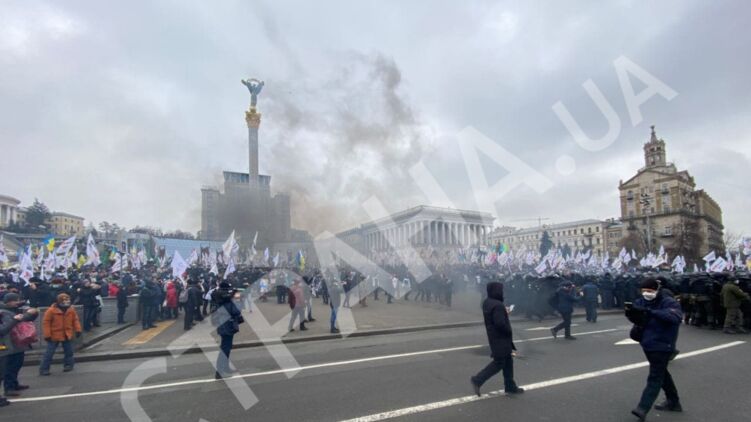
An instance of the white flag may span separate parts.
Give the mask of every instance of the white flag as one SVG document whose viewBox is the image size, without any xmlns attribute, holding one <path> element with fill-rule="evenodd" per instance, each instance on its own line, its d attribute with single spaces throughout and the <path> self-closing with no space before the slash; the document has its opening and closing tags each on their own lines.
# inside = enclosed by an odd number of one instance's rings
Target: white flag
<svg viewBox="0 0 751 422">
<path fill-rule="evenodd" d="M 198 254 L 196 250 L 197 249 L 193 249 L 187 263 L 188 263 L 189 266 L 195 264 L 198 260 Z"/>
<path fill-rule="evenodd" d="M 111 272 L 113 273 L 115 272 L 122 271 L 124 267 L 122 257 L 120 253 L 115 253 L 115 256 L 114 263 L 111 268 Z"/>
<path fill-rule="evenodd" d="M 535 271 L 539 274 L 541 274 L 545 272 L 546 268 L 546 262 L 547 261 L 543 260 L 535 267 Z"/>
<path fill-rule="evenodd" d="M 717 259 L 714 251 L 711 251 L 711 252 L 704 256 L 703 259 L 705 262 L 710 263 L 715 260 Z"/>
<path fill-rule="evenodd" d="M 76 240 L 76 236 L 72 236 L 61 243 L 56 249 L 55 253 L 61 255 L 66 255 L 74 245 Z"/>
<path fill-rule="evenodd" d="M 722 272 L 726 267 L 727 262 L 726 262 L 724 258 L 720 257 L 720 258 L 715 259 L 710 266 L 709 269 L 712 272 Z"/>
<path fill-rule="evenodd" d="M 101 264 L 100 260 L 100 256 L 94 240 L 92 235 L 90 233 L 87 240 L 86 252 L 87 256 L 86 266 L 91 264 L 97 266 Z"/>
<path fill-rule="evenodd" d="M 230 258 L 233 258 L 239 250 L 239 246 L 235 239 L 235 231 L 233 230 L 229 238 L 225 242 L 222 247 L 224 255 L 223 259 L 227 262 L 229 262 Z"/>
<path fill-rule="evenodd" d="M 235 268 L 234 259 L 230 258 L 226 269 L 223 278 L 225 281 L 229 275 L 235 272 Z"/>
<path fill-rule="evenodd" d="M 172 277 L 177 277 L 184 281 L 183 276 L 188 267 L 188 265 L 177 250 L 175 250 L 174 253 L 171 264 L 172 272 Z"/>
<path fill-rule="evenodd" d="M 209 273 L 213 274 L 218 276 L 218 267 L 216 262 L 213 262 L 210 271 L 209 269 Z"/>
<path fill-rule="evenodd" d="M 33 265 L 30 257 L 28 253 L 27 253 L 22 256 L 21 261 L 19 267 L 20 271 L 19 278 L 23 279 L 27 284 L 34 275 L 33 269 Z"/>
<path fill-rule="evenodd" d="M 268 247 L 264 250 L 264 261 L 267 265 L 269 263 L 270 253 Z"/>
<path fill-rule="evenodd" d="M 279 262 L 279 252 L 277 252 L 273 260 L 273 263 L 274 267 L 278 266 Z"/>
</svg>

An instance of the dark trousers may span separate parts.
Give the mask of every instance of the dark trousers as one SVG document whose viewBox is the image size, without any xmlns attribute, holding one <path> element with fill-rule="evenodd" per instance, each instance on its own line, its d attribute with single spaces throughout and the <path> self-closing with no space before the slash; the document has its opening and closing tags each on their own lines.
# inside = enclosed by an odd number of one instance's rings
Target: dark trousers
<svg viewBox="0 0 751 422">
<path fill-rule="evenodd" d="M 96 318 L 96 314 L 97 308 L 92 306 L 83 306 L 83 331 L 89 331 L 94 324 L 95 326 Z"/>
<path fill-rule="evenodd" d="M 642 394 L 638 407 L 645 411 L 649 411 L 657 398 L 661 389 L 665 391 L 667 400 L 671 405 L 679 402 L 678 393 L 672 378 L 668 370 L 668 365 L 672 352 L 650 352 L 644 351 L 649 363 L 649 373 L 646 386 Z"/>
<path fill-rule="evenodd" d="M 472 382 L 479 386 L 481 386 L 489 379 L 501 371 L 503 371 L 504 387 L 506 391 L 512 391 L 518 388 L 514 380 L 513 367 L 513 358 L 510 354 L 505 357 L 498 358 L 494 357 L 492 361 L 483 369 L 478 374 L 471 378 Z"/>
<path fill-rule="evenodd" d="M 231 372 L 231 370 L 229 362 L 229 358 L 233 343 L 233 339 L 234 335 L 222 335 L 221 338 L 220 348 L 220 352 L 217 359 L 217 363 L 216 367 L 219 374 L 223 375 L 227 374 Z"/>
<path fill-rule="evenodd" d="M 19 386 L 18 375 L 23 365 L 25 354 L 24 352 L 9 354 L 6 359 L 6 365 L 3 380 L 5 391 L 8 392 L 15 390 Z"/>
<path fill-rule="evenodd" d="M 154 321 L 154 313 L 155 307 L 150 305 L 144 305 L 143 308 L 142 323 L 142 327 L 147 328 L 152 326 Z"/>
<path fill-rule="evenodd" d="M 602 307 L 607 310 L 612 308 L 613 306 L 613 291 L 611 290 L 603 290 L 601 291 L 602 303 Z"/>
<path fill-rule="evenodd" d="M 594 322 L 596 322 L 597 318 L 597 302 L 595 301 L 587 301 L 585 303 L 586 317 L 587 321 Z"/>
<path fill-rule="evenodd" d="M 562 318 L 562 322 L 552 329 L 556 332 L 560 331 L 561 329 L 565 329 L 565 336 L 567 337 L 571 336 L 571 322 L 572 312 L 566 313 L 561 313 Z"/>
<path fill-rule="evenodd" d="M 185 307 L 184 324 L 184 328 L 185 330 L 189 330 L 193 325 L 195 308 L 191 306 L 186 305 Z"/>
<path fill-rule="evenodd" d="M 117 323 L 120 324 L 124 323 L 125 322 L 124 317 L 126 310 L 126 308 L 124 307 L 118 307 L 117 314 Z"/>
</svg>

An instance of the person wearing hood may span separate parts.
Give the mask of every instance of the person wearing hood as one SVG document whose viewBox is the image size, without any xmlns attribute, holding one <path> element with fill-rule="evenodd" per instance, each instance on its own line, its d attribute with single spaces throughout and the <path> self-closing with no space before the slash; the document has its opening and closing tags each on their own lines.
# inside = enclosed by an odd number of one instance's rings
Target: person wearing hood
<svg viewBox="0 0 751 422">
<path fill-rule="evenodd" d="M 503 284 L 496 282 L 489 282 L 487 286 L 487 296 L 482 305 L 483 316 L 491 352 L 492 361 L 476 375 L 469 379 L 475 393 L 480 396 L 480 388 L 486 381 L 499 372 L 503 371 L 505 394 L 517 394 L 525 392 L 523 388 L 518 387 L 514 379 L 512 352 L 515 348 L 512 337 L 512 332 L 507 309 L 503 301 Z"/>
<path fill-rule="evenodd" d="M 640 343 L 649 363 L 649 375 L 639 403 L 631 413 L 642 421 L 646 420 L 646 415 L 652 407 L 659 394 L 660 389 L 664 390 L 666 397 L 666 401 L 654 406 L 656 410 L 681 412 L 682 409 L 675 384 L 668 370 L 668 365 L 675 350 L 680 325 L 683 317 L 680 305 L 672 296 L 664 293 L 657 280 L 653 278 L 646 278 L 640 285 L 642 297 L 635 300 L 632 306 L 626 306 L 626 317 L 635 324 L 631 334 L 632 338 Z"/>
<path fill-rule="evenodd" d="M 25 351 L 31 348 L 27 345 L 21 346 L 9 341 L 4 352 L 6 355 L 5 369 L 3 377 L 3 383 L 5 391 L 5 395 L 9 397 L 20 396 L 20 391 L 30 388 L 26 385 L 23 385 L 18 382 L 18 376 L 24 362 L 25 355 Z M 23 306 L 25 302 L 17 293 L 9 293 L 4 296 L 2 305 L 0 305 L 0 318 L 11 323 L 11 328 L 19 322 L 28 322 L 36 320 L 38 313 L 37 308 L 30 308 Z"/>
<path fill-rule="evenodd" d="M 67 294 L 63 293 L 58 295 L 56 303 L 47 309 L 44 315 L 42 325 L 43 337 L 47 343 L 47 347 L 42 359 L 39 371 L 41 376 L 51 375 L 49 371 L 51 362 L 58 345 L 62 344 L 64 352 L 64 372 L 72 371 L 74 366 L 73 345 L 74 338 L 80 337 L 82 329 L 78 315 L 71 305 L 71 297 Z"/>
</svg>

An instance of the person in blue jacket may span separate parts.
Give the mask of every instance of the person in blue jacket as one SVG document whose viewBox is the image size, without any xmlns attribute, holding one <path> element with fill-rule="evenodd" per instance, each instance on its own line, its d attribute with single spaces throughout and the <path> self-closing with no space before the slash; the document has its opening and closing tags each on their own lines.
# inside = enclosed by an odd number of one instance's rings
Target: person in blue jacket
<svg viewBox="0 0 751 422">
<path fill-rule="evenodd" d="M 631 333 L 631 337 L 640 343 L 649 363 L 649 375 L 639 403 L 631 413 L 642 421 L 646 420 L 646 415 L 652 407 L 659 394 L 660 389 L 664 390 L 666 397 L 665 401 L 653 407 L 658 410 L 681 412 L 682 408 L 679 399 L 678 392 L 668 368 L 671 357 L 675 351 L 679 328 L 682 321 L 682 311 L 679 303 L 670 295 L 663 292 L 658 281 L 653 278 L 647 278 L 641 283 L 640 288 L 642 297 L 636 299 L 631 307 L 627 306 L 626 315 L 635 325 Z"/>
</svg>

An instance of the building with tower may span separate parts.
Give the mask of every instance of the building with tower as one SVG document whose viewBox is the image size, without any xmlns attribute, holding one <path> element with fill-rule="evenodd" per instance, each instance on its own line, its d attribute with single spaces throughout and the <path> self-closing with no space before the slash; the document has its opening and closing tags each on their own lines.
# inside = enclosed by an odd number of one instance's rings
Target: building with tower
<svg viewBox="0 0 751 422">
<path fill-rule="evenodd" d="M 255 79 L 242 81 L 251 94 L 251 105 L 245 113 L 245 121 L 248 129 L 249 163 L 248 172 L 223 171 L 223 187 L 208 186 L 202 187 L 202 207 L 201 230 L 199 237 L 203 240 L 225 240 L 234 229 L 240 243 L 248 246 L 258 232 L 257 246 L 272 248 L 276 245 L 310 242 L 310 237 L 305 231 L 291 229 L 290 199 L 288 195 L 283 193 L 271 194 L 271 176 L 259 174 L 259 131 L 261 120 L 261 115 L 256 106 L 257 97 L 263 86 L 263 82 Z"/>
<path fill-rule="evenodd" d="M 653 125 L 650 140 L 644 144 L 644 166 L 631 178 L 619 184 L 621 216 L 622 225 L 611 227 L 608 234 L 609 239 L 620 239 L 619 244 L 644 250 L 657 251 L 662 244 L 670 256 L 683 255 L 687 259 L 699 257 L 711 250 L 724 251 L 723 238 L 722 212 L 719 205 L 704 190 L 696 189 L 695 179 L 685 170 L 678 170 L 674 164 L 667 161 L 666 142 L 657 136 Z"/>
</svg>

